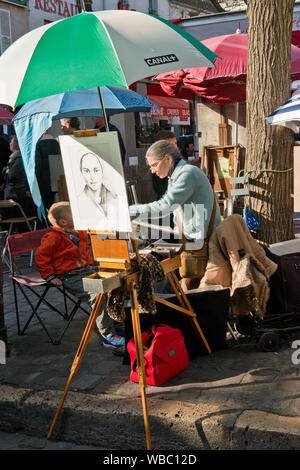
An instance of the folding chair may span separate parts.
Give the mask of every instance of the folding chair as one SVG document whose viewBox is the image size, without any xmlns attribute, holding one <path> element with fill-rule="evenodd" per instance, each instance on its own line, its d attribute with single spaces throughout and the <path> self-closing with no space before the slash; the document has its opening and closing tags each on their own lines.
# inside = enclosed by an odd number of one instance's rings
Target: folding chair
<svg viewBox="0 0 300 470">
<path fill-rule="evenodd" d="M 8 251 L 10 256 L 10 274 L 13 284 L 14 297 L 16 313 L 18 335 L 23 335 L 34 317 L 38 320 L 46 333 L 52 344 L 56 345 L 60 343 L 72 320 L 75 314 L 79 309 L 88 315 L 91 313 L 83 307 L 80 300 L 76 299 L 69 295 L 63 287 L 57 287 L 50 283 L 46 282 L 35 268 L 31 269 L 30 274 L 22 274 L 17 262 L 19 254 L 35 251 L 40 245 L 42 237 L 51 229 L 44 229 L 7 236 Z M 62 332 L 58 338 L 54 339 L 42 318 L 39 310 L 40 306 L 45 304 L 57 313 L 67 322 Z M 23 327 L 20 326 L 20 315 L 18 302 L 17 287 L 31 308 L 31 311 Z M 49 290 L 53 288 L 60 292 L 63 297 L 64 311 L 59 310 L 55 305 L 46 298 Z M 69 314 L 68 311 L 67 299 L 72 303 L 73 307 Z M 37 297 L 37 303 L 33 304 Z M 30 299 L 29 293 L 33 294 Z"/>
<path fill-rule="evenodd" d="M 126 182 L 126 186 L 128 198 L 129 200 L 129 204 L 137 204 L 138 202 L 137 194 L 136 191 L 136 187 L 137 181 L 135 180 L 127 180 Z"/>
<path fill-rule="evenodd" d="M 16 207 L 20 213 L 20 217 L 12 217 L 5 219 L 1 219 L 0 224 L 3 230 L 3 225 L 8 225 L 9 227 L 6 236 L 4 247 L 2 253 L 2 260 L 9 266 L 5 256 L 7 249 L 7 237 L 11 235 L 13 230 L 14 226 L 22 223 L 27 225 L 29 231 L 36 230 L 37 222 L 38 217 L 36 216 L 27 217 L 23 208 L 20 204 L 16 202 L 11 199 L 7 200 L 0 200 L 0 209 L 4 209 Z"/>
</svg>

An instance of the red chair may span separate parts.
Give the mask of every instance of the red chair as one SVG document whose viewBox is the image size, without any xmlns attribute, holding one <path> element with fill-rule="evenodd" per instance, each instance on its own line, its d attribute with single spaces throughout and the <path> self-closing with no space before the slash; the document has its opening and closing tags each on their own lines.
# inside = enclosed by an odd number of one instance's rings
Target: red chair
<svg viewBox="0 0 300 470">
<path fill-rule="evenodd" d="M 8 231 L 4 231 L 1 233 L 6 233 L 5 239 L 4 248 L 2 252 L 2 260 L 8 265 L 7 259 L 5 257 L 7 249 L 7 239 L 12 233 L 15 226 L 19 224 L 27 225 L 29 231 L 36 230 L 37 223 L 38 217 L 36 216 L 27 217 L 23 208 L 20 204 L 16 202 L 11 199 L 7 200 L 0 200 L 0 209 L 10 209 L 15 208 L 19 212 L 19 216 L 10 217 L 5 219 L 1 219 L 0 224 L 3 230 L 4 226 L 8 226 Z"/>
<path fill-rule="evenodd" d="M 52 344 L 56 345 L 60 343 L 74 316 L 79 308 L 89 316 L 90 312 L 81 306 L 81 301 L 73 297 L 62 287 L 57 287 L 43 279 L 37 270 L 31 269 L 29 273 L 23 274 L 18 266 L 18 255 L 36 250 L 39 246 L 42 238 L 50 229 L 44 229 L 12 235 L 7 238 L 7 243 L 10 260 L 10 276 L 13 282 L 14 298 L 16 311 L 17 327 L 18 335 L 23 335 L 34 317 L 38 320 L 46 333 Z M 49 308 L 57 313 L 67 322 L 60 336 L 56 339 L 51 335 L 39 311 L 40 305 L 46 304 Z M 20 315 L 18 303 L 17 287 L 26 300 L 31 309 L 30 313 L 23 327 L 20 326 Z M 61 293 L 64 307 L 63 312 L 50 302 L 46 297 L 50 289 L 54 288 Z M 68 311 L 67 299 L 74 305 L 70 313 Z M 30 291 L 35 299 L 36 296 L 38 300 L 35 305 L 29 296 Z"/>
</svg>

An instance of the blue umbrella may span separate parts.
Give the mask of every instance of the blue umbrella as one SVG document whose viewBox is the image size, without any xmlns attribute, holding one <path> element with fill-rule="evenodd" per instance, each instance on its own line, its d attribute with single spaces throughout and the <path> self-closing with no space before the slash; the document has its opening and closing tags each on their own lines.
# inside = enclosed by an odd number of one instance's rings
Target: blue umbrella
<svg viewBox="0 0 300 470">
<path fill-rule="evenodd" d="M 30 116 L 37 113 L 49 113 L 53 114 L 52 120 L 67 117 L 90 116 L 102 116 L 103 112 L 101 106 L 98 89 L 96 88 L 88 88 L 90 89 L 77 90 L 50 96 L 43 98 L 34 100 L 26 103 L 16 115 L 13 121 L 25 116 Z M 106 114 L 110 115 L 127 112 L 146 112 L 150 111 L 151 107 L 158 107 L 152 103 L 145 97 L 129 89 L 123 87 L 113 86 L 102 86 L 101 89 Z"/>
<path fill-rule="evenodd" d="M 99 93 L 97 88 L 91 88 L 89 89 L 79 90 L 58 94 L 28 102 L 21 109 L 14 117 L 13 122 L 18 140 L 26 174 L 33 200 L 39 209 L 44 213 L 44 209 L 40 193 L 35 174 L 35 158 L 36 144 L 46 130 L 52 126 L 52 121 L 58 119 L 66 117 L 91 116 L 103 116 Z M 150 111 L 151 107 L 158 107 L 143 96 L 131 90 L 122 87 L 112 86 L 102 86 L 101 91 L 106 114 L 110 115 L 127 112 L 143 112 Z"/>
<path fill-rule="evenodd" d="M 274 112 L 267 116 L 266 121 L 267 125 L 279 125 L 290 128 L 292 130 L 297 133 L 300 131 L 300 96 L 299 92 L 295 92 L 293 96 L 287 101 L 275 110 Z"/>
</svg>

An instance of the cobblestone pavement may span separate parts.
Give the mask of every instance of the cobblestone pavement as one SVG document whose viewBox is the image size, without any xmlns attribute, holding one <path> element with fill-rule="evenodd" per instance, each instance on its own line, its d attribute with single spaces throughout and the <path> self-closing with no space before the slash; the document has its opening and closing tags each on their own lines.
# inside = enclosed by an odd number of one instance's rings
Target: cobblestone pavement
<svg viewBox="0 0 300 470">
<path fill-rule="evenodd" d="M 54 451 L 67 450 L 71 451 L 92 450 L 104 450 L 99 447 L 90 446 L 84 445 L 77 445 L 71 442 L 55 441 L 46 440 L 46 439 L 33 436 L 29 436 L 18 432 L 14 433 L 8 433 L 0 431 L 0 451 L 9 450 L 39 450 Z"/>
<path fill-rule="evenodd" d="M 53 346 L 38 322 L 33 322 L 24 336 L 18 336 L 16 330 L 16 320 L 11 279 L 5 271 L 3 287 L 5 319 L 10 350 L 5 365 L 0 364 L 0 449 L 70 450 L 91 449 L 145 449 L 145 435 L 139 385 L 129 380 L 130 366 L 122 364 L 122 359 L 103 347 L 98 334 L 93 330 L 80 367 L 72 383 L 52 439 L 47 441 L 46 436 L 64 390 L 77 349 L 87 321 L 87 315 L 83 313 L 76 315 L 61 344 Z M 192 359 L 188 368 L 162 386 L 146 388 L 150 429 L 153 449 L 219 449 L 300 449 L 300 365 L 292 361 L 292 355 L 298 352 L 292 348 L 292 341 L 300 339 L 300 332 L 282 336 L 279 352 L 261 352 L 249 338 L 240 336 L 236 342 L 228 335 L 228 348 Z M 46 307 L 43 313 L 52 332 L 60 333 L 64 321 Z M 26 304 L 20 301 L 21 322 L 28 313 Z M 53 290 L 50 298 L 59 305 L 61 301 Z"/>
</svg>

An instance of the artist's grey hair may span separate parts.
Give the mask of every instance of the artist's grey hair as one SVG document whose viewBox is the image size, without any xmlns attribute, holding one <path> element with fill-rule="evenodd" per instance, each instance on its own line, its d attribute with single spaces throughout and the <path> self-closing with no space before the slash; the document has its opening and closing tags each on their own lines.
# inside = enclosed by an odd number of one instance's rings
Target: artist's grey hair
<svg viewBox="0 0 300 470">
<path fill-rule="evenodd" d="M 157 160 L 161 160 L 168 154 L 171 156 L 174 161 L 178 158 L 182 157 L 181 156 L 179 149 L 173 144 L 167 140 L 159 140 L 152 144 L 149 148 L 146 153 L 146 158 L 151 157 L 156 159 Z"/>
</svg>

